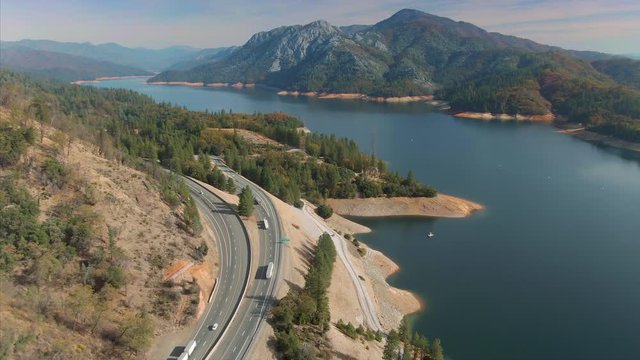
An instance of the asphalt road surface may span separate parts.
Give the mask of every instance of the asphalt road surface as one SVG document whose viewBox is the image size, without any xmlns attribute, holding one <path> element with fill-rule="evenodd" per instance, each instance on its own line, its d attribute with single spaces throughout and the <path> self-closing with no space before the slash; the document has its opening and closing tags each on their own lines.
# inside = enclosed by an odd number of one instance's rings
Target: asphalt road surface
<svg viewBox="0 0 640 360">
<path fill-rule="evenodd" d="M 280 259 L 285 248 L 280 242 L 282 234 L 281 222 L 274 205 L 264 190 L 236 173 L 219 160 L 214 158 L 215 165 L 236 182 L 238 192 L 246 186 L 250 187 L 258 204 L 254 205 L 254 213 L 259 223 L 259 249 L 252 249 L 252 251 L 259 251 L 259 259 L 257 263 L 252 265 L 251 274 L 254 280 L 250 285 L 236 315 L 211 353 L 206 359 L 244 359 L 249 354 L 255 336 L 263 325 L 265 320 L 269 313 L 269 309 L 275 299 L 274 295 L 280 274 Z M 266 280 L 266 268 L 270 261 L 274 263 L 274 270 L 271 278 Z M 268 230 L 264 228 L 263 219 L 269 222 Z"/>
<path fill-rule="evenodd" d="M 198 324 L 195 332 L 188 340 L 196 339 L 196 347 L 189 359 L 200 359 L 205 358 L 214 344 L 218 343 L 227 329 L 242 299 L 247 282 L 250 269 L 250 252 L 248 235 L 234 209 L 219 198 L 188 178 L 184 178 L 198 207 L 204 221 L 208 222 L 215 235 L 219 250 L 219 273 L 213 296 Z M 210 330 L 209 327 L 217 323 L 217 330 Z"/>
</svg>

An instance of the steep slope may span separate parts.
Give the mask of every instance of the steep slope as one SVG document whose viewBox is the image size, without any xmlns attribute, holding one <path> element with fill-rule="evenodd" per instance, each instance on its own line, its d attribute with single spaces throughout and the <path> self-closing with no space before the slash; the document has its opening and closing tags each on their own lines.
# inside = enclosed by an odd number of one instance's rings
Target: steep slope
<svg viewBox="0 0 640 360">
<path fill-rule="evenodd" d="M 609 76 L 617 82 L 631 86 L 637 89 L 640 89 L 640 60 L 636 60 L 624 58 L 617 58 L 613 59 L 594 61 L 592 64 L 595 69 Z"/>
<path fill-rule="evenodd" d="M 104 61 L 99 61 L 84 57 L 48 51 L 36 50 L 22 46 L 12 46 L 0 50 L 0 67 L 15 70 L 64 81 L 87 80 L 92 80 L 99 77 L 123 76 L 138 75 L 151 75 L 151 73 L 137 68 L 126 66 Z"/>
<path fill-rule="evenodd" d="M 474 25 L 413 10 L 405 9 L 372 26 L 355 26 L 338 29 L 323 21 L 314 22 L 304 26 L 288 26 L 257 34 L 225 60 L 187 70 L 162 73 L 149 81 L 230 82 L 254 82 L 291 90 L 331 92 L 356 92 L 376 96 L 399 96 L 433 94 L 450 102 L 453 111 L 465 111 L 536 115 L 551 119 L 554 114 L 597 130 L 635 141 L 640 140 L 640 91 L 620 84 L 634 85 L 633 70 L 625 63 L 620 63 L 611 55 L 594 52 L 570 51 L 520 38 L 486 31 Z M 606 75 L 595 69 L 589 61 L 600 60 L 596 64 Z"/>
<path fill-rule="evenodd" d="M 195 322 L 198 311 L 198 302 L 206 298 L 214 282 L 200 279 L 202 273 L 215 275 L 217 266 L 214 250 L 204 257 L 196 257 L 194 250 L 206 242 L 211 250 L 216 248 L 207 233 L 192 235 L 182 229 L 182 197 L 176 205 L 167 202 L 167 194 L 176 190 L 177 182 L 163 180 L 110 159 L 95 144 L 87 144 L 68 133 L 45 126 L 25 116 L 32 96 L 14 87 L 8 88 L 0 75 L 0 92 L 13 94 L 0 105 L 0 229 L 0 358 L 13 359 L 55 358 L 76 359 L 108 359 L 143 358 L 156 336 L 171 334 Z M 192 266 L 180 276 L 168 277 L 176 265 Z M 65 114 L 57 113 L 55 123 L 65 122 Z M 182 196 L 189 191 L 178 190 Z M 13 156 L 7 157 L 9 147 Z"/>
<path fill-rule="evenodd" d="M 49 51 L 85 57 L 96 60 L 114 62 L 123 65 L 154 71 L 160 71 L 180 61 L 188 59 L 191 55 L 197 53 L 200 49 L 184 46 L 175 46 L 161 49 L 129 48 L 114 43 L 96 44 L 86 43 L 61 42 L 46 40 L 29 40 L 27 39 L 14 42 L 2 42 L 2 48 L 17 45 L 24 46 L 36 50 L 40 50 Z"/>
<path fill-rule="evenodd" d="M 154 77 L 149 81 L 203 81 L 208 83 L 217 82 L 257 82 L 273 86 L 293 89 L 319 91 L 370 92 L 383 83 L 382 75 L 386 70 L 386 64 L 368 49 L 362 47 L 337 28 L 332 26 L 325 21 L 316 21 L 306 25 L 287 26 L 256 34 L 245 44 L 224 60 L 211 64 L 199 66 L 184 72 L 169 71 Z"/>
<path fill-rule="evenodd" d="M 370 95 L 419 95 L 431 93 L 443 83 L 449 73 L 449 62 L 452 57 L 458 59 L 461 53 L 468 54 L 478 51 L 509 49 L 540 52 L 547 51 L 565 51 L 558 48 L 511 36 L 488 32 L 469 23 L 459 22 L 414 10 L 405 9 L 372 26 L 358 25 L 336 28 L 324 21 L 318 21 L 302 26 L 286 26 L 257 34 L 225 60 L 184 71 L 174 71 L 162 73 L 149 81 L 228 82 L 256 82 L 292 90 L 342 92 L 358 92 Z M 599 53 L 566 51 L 567 56 L 597 58 Z"/>
</svg>

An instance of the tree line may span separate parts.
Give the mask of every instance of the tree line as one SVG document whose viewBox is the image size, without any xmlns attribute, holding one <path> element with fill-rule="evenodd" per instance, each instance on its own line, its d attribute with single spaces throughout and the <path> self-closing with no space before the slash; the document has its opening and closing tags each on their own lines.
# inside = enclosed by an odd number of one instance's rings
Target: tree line
<svg viewBox="0 0 640 360">
<path fill-rule="evenodd" d="M 209 112 L 197 112 L 163 103 L 156 103 L 147 96 L 123 89 L 103 89 L 38 81 L 11 72 L 0 71 L 0 84 L 7 98 L 20 91 L 28 93 L 36 103 L 46 105 L 38 107 L 54 114 L 61 114 L 58 124 L 88 141 L 98 145 L 102 155 L 137 166 L 142 158 L 152 162 L 159 161 L 162 165 L 179 173 L 191 176 L 227 191 L 233 187 L 216 169 L 205 163 L 206 158 L 201 155 L 201 161 L 194 159 L 194 154 L 222 155 L 231 167 L 288 203 L 292 203 L 304 196 L 315 204 L 328 197 L 343 198 L 389 196 L 435 196 L 437 192 L 434 188 L 387 171 L 384 162 L 360 151 L 354 141 L 329 135 L 306 134 L 298 129 L 303 125 L 300 120 L 282 113 L 264 114 L 240 114 L 229 111 Z M 220 132 L 219 128 L 240 128 L 255 131 L 287 145 L 300 148 L 305 152 L 286 152 L 264 149 L 244 141 L 239 135 Z"/>
<path fill-rule="evenodd" d="M 326 233 L 320 236 L 317 246 L 313 254 L 308 271 L 305 277 L 305 285 L 302 290 L 290 289 L 289 293 L 272 308 L 270 321 L 274 329 L 277 349 L 282 358 L 299 360 L 315 358 L 319 356 L 326 355 L 329 348 L 328 342 L 324 335 L 329 330 L 330 322 L 329 300 L 327 294 L 327 290 L 330 285 L 333 268 L 336 256 L 336 249 L 330 236 Z"/>
</svg>

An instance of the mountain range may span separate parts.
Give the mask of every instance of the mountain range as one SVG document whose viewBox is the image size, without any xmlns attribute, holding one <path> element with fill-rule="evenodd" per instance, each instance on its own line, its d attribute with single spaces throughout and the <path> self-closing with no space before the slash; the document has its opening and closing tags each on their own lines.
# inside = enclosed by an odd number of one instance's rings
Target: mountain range
<svg viewBox="0 0 640 360">
<path fill-rule="evenodd" d="M 111 77 L 139 75 L 153 75 L 150 72 L 137 68 L 106 61 L 101 61 L 92 59 L 85 57 L 50 51 L 36 50 L 22 46 L 16 45 L 0 49 L 0 68 L 5 68 L 28 73 L 43 77 L 50 78 L 67 82 L 82 80 L 91 80 L 101 77 Z"/>
<path fill-rule="evenodd" d="M 32 72 L 53 73 L 66 80 L 74 77 L 115 76 L 104 68 L 105 64 L 88 66 L 99 71 L 68 75 L 69 70 L 60 70 L 54 63 L 71 63 L 73 68 L 84 69 L 88 59 L 112 62 L 139 69 L 165 70 L 148 81 L 160 82 L 253 83 L 286 90 L 337 93 L 356 93 L 383 97 L 421 95 L 432 95 L 449 103 L 453 111 L 555 116 L 559 119 L 582 124 L 588 128 L 628 140 L 640 141 L 640 60 L 591 51 L 575 51 L 537 43 L 527 39 L 486 31 L 474 25 L 409 9 L 404 9 L 373 25 L 334 26 L 321 19 L 305 25 L 283 26 L 253 35 L 244 45 L 237 47 L 206 49 L 178 46 L 162 49 L 128 48 L 115 44 L 66 43 L 44 40 L 27 40 L 0 43 L 3 54 L 11 47 L 26 47 L 43 53 L 29 53 L 23 49 L 13 51 L 29 61 L 18 60 L 16 65 L 32 64 Z M 64 60 L 62 54 L 83 57 Z M 33 59 L 40 57 L 41 65 Z"/>
<path fill-rule="evenodd" d="M 186 70 L 165 71 L 152 78 L 150 82 L 168 82 L 173 81 L 215 83 L 255 83 L 287 90 L 338 93 L 359 93 L 374 96 L 434 95 L 449 102 L 453 110 L 463 111 L 555 116 L 633 141 L 640 141 L 640 93 L 638 89 L 639 61 L 597 52 L 567 50 L 521 38 L 486 31 L 470 23 L 456 21 L 415 10 L 405 9 L 374 25 L 356 25 L 339 28 L 321 20 L 304 25 L 284 26 L 256 34 L 225 58 Z"/>
<path fill-rule="evenodd" d="M 3 41 L 1 45 L 3 49 L 15 46 L 20 46 L 38 50 L 61 53 L 89 58 L 95 60 L 112 62 L 131 67 L 143 69 L 149 71 L 158 71 L 166 69 L 172 65 L 181 61 L 189 60 L 194 55 L 203 50 L 187 46 L 174 46 L 161 49 L 133 48 L 126 47 L 113 43 L 98 44 L 84 43 L 62 42 L 47 40 L 31 40 L 30 39 L 17 41 Z"/>
</svg>

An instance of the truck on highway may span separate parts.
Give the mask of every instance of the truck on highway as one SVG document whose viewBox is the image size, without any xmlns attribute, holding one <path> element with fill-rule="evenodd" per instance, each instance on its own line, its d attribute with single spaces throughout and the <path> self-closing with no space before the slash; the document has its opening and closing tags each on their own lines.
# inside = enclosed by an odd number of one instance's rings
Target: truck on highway
<svg viewBox="0 0 640 360">
<path fill-rule="evenodd" d="M 189 355 L 191 355 L 193 352 L 196 346 L 196 342 L 195 340 L 191 340 L 187 345 L 185 348 L 184 352 L 185 352 Z"/>
<path fill-rule="evenodd" d="M 272 277 L 274 268 L 274 263 L 270 261 L 267 267 L 265 275 L 267 279 L 270 279 Z"/>
<path fill-rule="evenodd" d="M 264 225 L 264 228 L 267 229 L 269 228 L 268 221 L 265 217 L 263 221 Z"/>
</svg>

